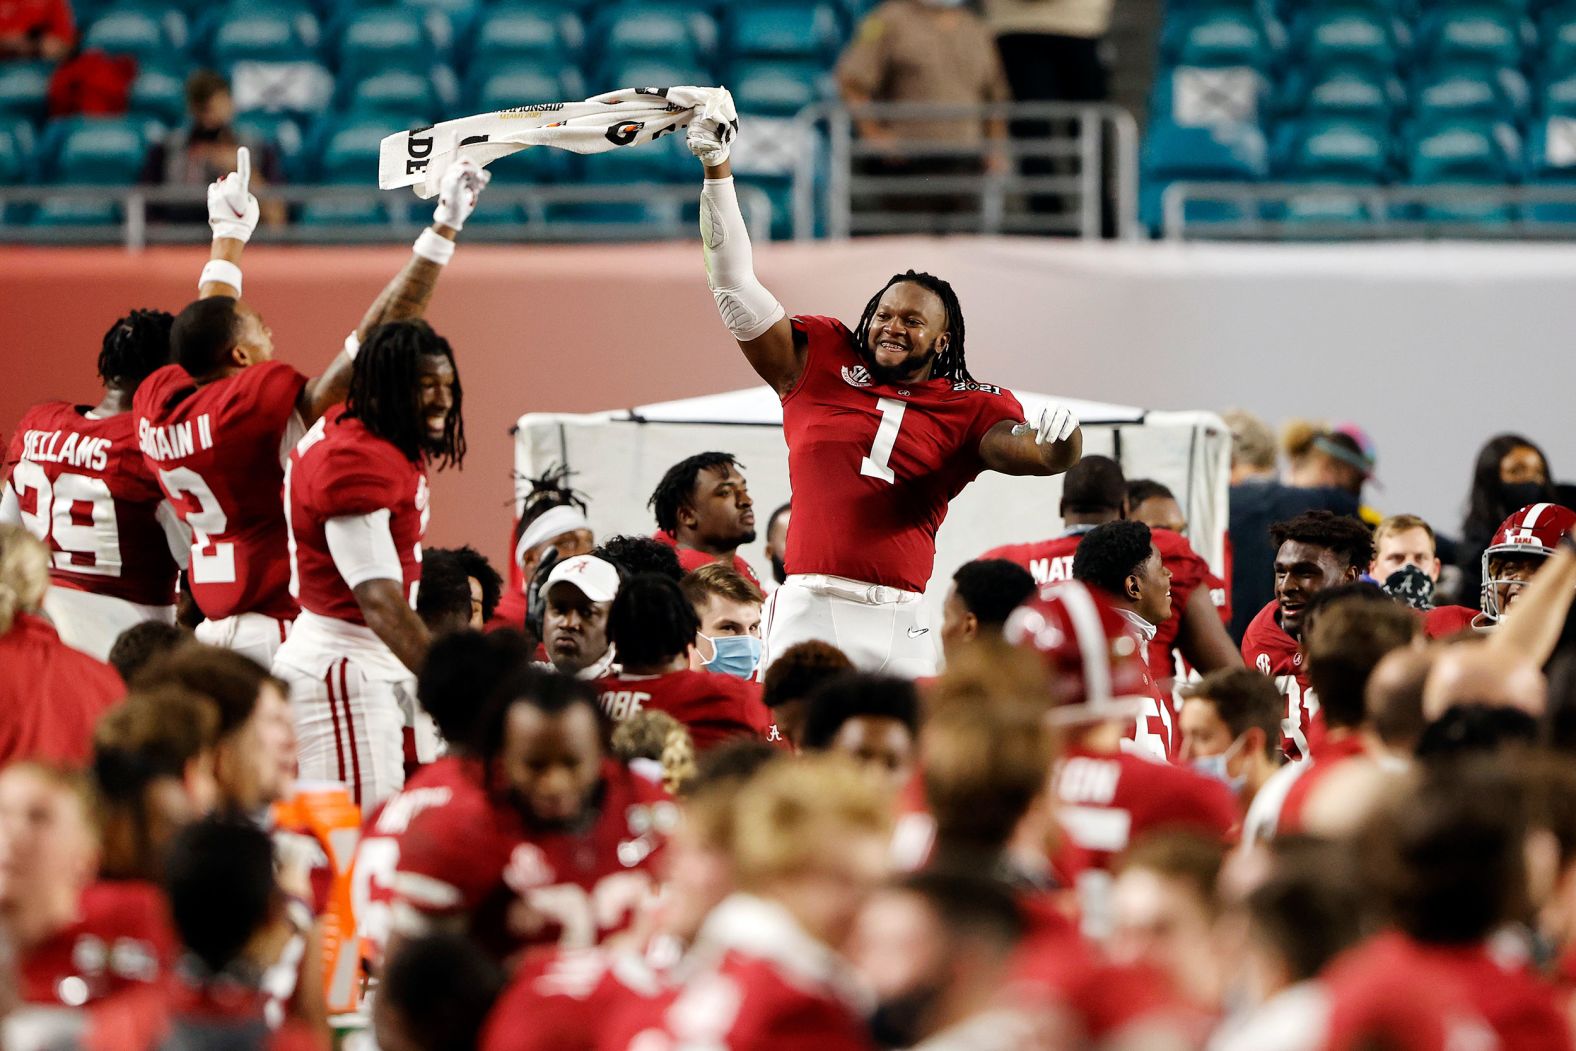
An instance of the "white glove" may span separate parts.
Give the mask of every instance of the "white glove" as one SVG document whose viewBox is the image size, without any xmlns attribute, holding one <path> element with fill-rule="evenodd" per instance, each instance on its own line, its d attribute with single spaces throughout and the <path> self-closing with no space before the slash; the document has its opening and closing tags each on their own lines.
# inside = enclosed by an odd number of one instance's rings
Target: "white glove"
<svg viewBox="0 0 1576 1051">
<path fill-rule="evenodd" d="M 1013 434 L 1018 435 L 1033 431 L 1037 445 L 1052 444 L 1067 440 L 1080 425 L 1078 418 L 1069 408 L 1058 404 L 1042 410 L 1037 426 L 1026 422 L 1013 428 Z"/>
<path fill-rule="evenodd" d="M 691 152 L 707 167 L 716 167 L 727 161 L 731 152 L 731 143 L 737 136 L 739 125 L 731 94 L 724 89 L 719 89 L 716 95 L 693 119 L 687 130 L 686 143 Z"/>
<path fill-rule="evenodd" d="M 237 151 L 237 169 L 209 186 L 207 195 L 209 222 L 215 240 L 222 238 L 233 238 L 246 244 L 258 224 L 260 212 L 257 200 L 249 191 L 251 168 L 249 149 L 241 146 Z"/>
<path fill-rule="evenodd" d="M 472 157 L 462 157 L 445 171 L 441 179 L 438 200 L 434 213 L 433 225 L 443 225 L 459 231 L 475 209 L 481 191 L 491 179 L 491 174 L 480 166 Z"/>
</svg>

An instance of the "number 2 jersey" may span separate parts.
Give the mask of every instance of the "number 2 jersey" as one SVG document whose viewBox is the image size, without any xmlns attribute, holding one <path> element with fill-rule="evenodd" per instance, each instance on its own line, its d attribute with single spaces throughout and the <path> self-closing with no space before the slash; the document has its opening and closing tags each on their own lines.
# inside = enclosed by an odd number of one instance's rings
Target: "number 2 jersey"
<svg viewBox="0 0 1576 1051">
<path fill-rule="evenodd" d="M 796 387 L 783 399 L 783 422 L 794 502 L 784 563 L 789 574 L 826 574 L 918 593 L 925 589 L 933 568 L 936 536 L 951 502 L 985 467 L 979 452 L 980 439 L 999 421 L 1023 421 L 1023 409 L 1011 391 L 979 382 L 932 379 L 892 386 L 874 381 L 847 327 L 833 318 L 806 316 L 792 319 L 794 338 L 807 344 L 804 372 Z"/>
<path fill-rule="evenodd" d="M 62 401 L 36 405 L 21 419 L 4 461 L 10 470 L 8 500 L 15 498 L 23 527 L 51 548 L 51 585 L 144 605 L 167 606 L 174 604 L 177 566 L 159 509 L 165 498 L 137 443 L 135 414 L 128 412 L 102 418 L 90 417 L 85 408 Z"/>
<path fill-rule="evenodd" d="M 195 602 L 211 621 L 252 612 L 282 620 L 294 619 L 298 607 L 289 592 L 286 529 L 282 503 L 283 458 L 302 430 L 296 407 L 307 380 L 299 371 L 279 361 L 251 365 L 228 377 L 198 386 L 179 364 L 156 370 L 140 384 L 133 401 L 138 441 L 163 490 L 193 535 L 188 577 Z"/>
</svg>

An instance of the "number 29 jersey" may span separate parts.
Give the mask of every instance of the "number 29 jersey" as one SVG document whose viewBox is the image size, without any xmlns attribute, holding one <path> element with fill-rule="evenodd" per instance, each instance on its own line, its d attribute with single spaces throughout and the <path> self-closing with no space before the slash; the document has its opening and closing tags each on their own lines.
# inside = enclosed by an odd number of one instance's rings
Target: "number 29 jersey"
<svg viewBox="0 0 1576 1051">
<path fill-rule="evenodd" d="M 856 349 L 850 329 L 833 318 L 806 316 L 792 319 L 794 338 L 808 344 L 804 371 L 797 385 L 782 401 L 794 509 L 784 563 L 789 574 L 828 574 L 912 592 L 924 591 L 933 568 L 936 536 L 951 502 L 985 467 L 979 452 L 980 439 L 999 421 L 1022 421 L 1023 409 L 1011 391 L 978 382 L 935 379 L 892 385 L 876 382 Z"/>
</svg>

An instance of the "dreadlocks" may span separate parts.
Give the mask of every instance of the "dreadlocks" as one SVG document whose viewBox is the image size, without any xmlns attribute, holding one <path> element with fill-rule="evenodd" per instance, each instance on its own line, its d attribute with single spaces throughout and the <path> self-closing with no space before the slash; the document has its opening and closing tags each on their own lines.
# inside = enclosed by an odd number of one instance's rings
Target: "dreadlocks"
<svg viewBox="0 0 1576 1051">
<path fill-rule="evenodd" d="M 678 514 L 682 508 L 693 507 L 694 492 L 701 471 L 719 468 L 742 467 L 732 454 L 721 452 L 703 452 L 689 457 L 672 466 L 664 475 L 648 501 L 648 505 L 654 512 L 658 527 L 671 535 L 677 536 Z"/>
<path fill-rule="evenodd" d="M 445 358 L 454 367 L 453 353 L 448 341 L 436 333 L 425 320 L 415 319 L 382 323 L 370 333 L 355 359 L 346 405 L 346 415 L 360 419 L 370 432 L 388 441 L 414 462 L 426 455 L 441 469 L 461 465 L 466 449 L 462 418 L 462 391 L 456 367 L 452 391 L 453 403 L 439 451 L 433 452 L 427 447 L 419 404 L 420 390 L 417 363 L 421 355 Z"/>
<path fill-rule="evenodd" d="M 133 393 L 144 377 L 171 361 L 170 334 L 174 316 L 166 311 L 137 309 L 116 321 L 104 335 L 98 362 L 98 373 L 105 383 Z"/>
<path fill-rule="evenodd" d="M 951 337 L 945 350 L 937 354 L 931 378 L 973 382 L 965 361 L 965 325 L 962 310 L 952 286 L 947 282 L 930 274 L 909 270 L 902 274 L 893 276 L 880 291 L 873 296 L 864 310 L 854 336 L 858 352 L 862 357 L 868 354 L 870 328 L 874 314 L 883 295 L 895 284 L 910 283 L 930 291 L 940 299 L 946 314 L 947 330 Z"/>
<path fill-rule="evenodd" d="M 571 473 L 566 463 L 550 466 L 542 476 L 534 477 L 516 475 L 517 482 L 524 481 L 530 488 L 523 498 L 521 512 L 511 539 L 511 544 L 517 544 L 527 528 L 539 517 L 555 507 L 564 506 L 575 507 L 585 514 L 588 510 L 588 501 L 585 496 L 569 486 L 568 479 Z"/>
</svg>

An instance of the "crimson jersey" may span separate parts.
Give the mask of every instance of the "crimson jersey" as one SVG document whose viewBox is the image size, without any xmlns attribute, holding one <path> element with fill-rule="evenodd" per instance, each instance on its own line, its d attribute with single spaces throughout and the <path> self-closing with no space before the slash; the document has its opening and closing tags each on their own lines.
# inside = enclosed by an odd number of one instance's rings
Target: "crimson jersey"
<svg viewBox="0 0 1576 1051">
<path fill-rule="evenodd" d="M 396 908 L 432 916 L 468 915 L 473 936 L 502 960 L 529 946 L 559 942 L 567 948 L 585 948 L 624 928 L 652 896 L 661 849 L 678 816 L 664 789 L 610 759 L 606 763 L 586 827 L 568 831 L 528 827 L 512 801 L 468 793 L 422 810 L 412 817 L 400 842 L 394 886 Z"/>
<path fill-rule="evenodd" d="M 0 637 L 0 765 L 27 759 L 83 767 L 91 760 L 93 731 L 100 716 L 125 696 L 125 685 L 114 668 L 63 643 L 53 626 L 41 616 L 18 613 L 11 630 Z"/>
<path fill-rule="evenodd" d="M 619 1017 L 624 1014 L 643 1015 L 653 1000 L 668 989 L 663 977 L 634 954 L 610 952 L 603 948 L 573 950 L 557 948 L 528 952 L 491 1011 L 478 1041 L 478 1051 L 592 1051 L 620 1030 Z"/>
<path fill-rule="evenodd" d="M 660 530 L 653 534 L 654 539 L 674 549 L 684 572 L 689 573 L 706 565 L 727 560 L 695 549 L 681 546 L 672 534 Z M 743 557 L 735 554 L 730 565 L 744 577 L 759 587 L 760 582 L 754 570 Z"/>
<path fill-rule="evenodd" d="M 1294 834 L 1304 831 L 1304 809 L 1314 789 L 1345 761 L 1367 755 L 1361 737 L 1355 735 L 1331 741 L 1327 736 L 1312 747 L 1311 757 L 1306 763 L 1307 768 L 1288 789 L 1280 807 L 1276 828 L 1276 835 Z"/>
<path fill-rule="evenodd" d="M 873 1046 L 857 1007 L 860 996 L 839 957 L 808 935 L 778 903 L 737 893 L 712 911 L 687 959 L 705 964 L 689 975 L 683 986 L 630 1014 L 645 1016 L 618 1020 L 616 1040 L 604 1039 L 603 1051 L 681 1051 L 698 1048 L 719 1051 L 872 1051 Z"/>
<path fill-rule="evenodd" d="M 142 881 L 104 881 L 89 886 L 81 896 L 79 921 L 19 955 L 16 969 L 21 999 L 28 1004 L 81 1007 L 119 993 L 160 982 L 171 973 L 179 946 L 161 890 L 156 884 Z"/>
<path fill-rule="evenodd" d="M 413 606 L 421 572 L 421 547 L 430 513 L 427 480 L 423 464 L 411 461 L 389 442 L 370 433 L 361 421 L 340 411 L 331 422 L 327 417 L 317 422 L 291 453 L 286 473 L 286 499 L 291 559 L 290 590 L 305 611 L 365 626 L 360 606 L 335 564 L 326 539 L 325 524 L 330 518 L 386 513 L 388 529 L 399 557 L 403 592 Z"/>
<path fill-rule="evenodd" d="M 301 373 L 282 362 L 265 362 L 199 387 L 179 365 L 164 366 L 144 380 L 133 397 L 139 445 L 168 499 L 193 532 L 188 578 L 195 601 L 210 620 L 252 612 L 288 621 L 298 610 L 288 590 L 287 538 L 282 502 L 283 459 L 300 423 L 296 406 L 307 381 Z"/>
<path fill-rule="evenodd" d="M 665 711 L 688 729 L 698 752 L 740 735 L 769 739 L 773 718 L 761 699 L 761 685 L 728 675 L 693 671 L 686 669 L 661 675 L 647 676 L 624 674 L 597 679 L 595 686 L 604 713 L 615 723 L 621 723 L 646 710 Z"/>
<path fill-rule="evenodd" d="M 1224 783 L 1182 767 L 1156 761 L 1124 751 L 1106 755 L 1072 747 L 1056 767 L 1052 784 L 1058 801 L 1057 817 L 1066 835 L 1055 864 L 1065 878 L 1075 879 L 1087 871 L 1109 871 L 1113 859 L 1144 833 L 1162 828 L 1187 828 L 1226 841 L 1239 821 L 1236 799 Z"/>
<path fill-rule="evenodd" d="M 1426 636 L 1431 639 L 1447 638 L 1462 632 L 1472 630 L 1479 614 L 1477 610 L 1465 606 L 1449 605 L 1432 608 L 1424 614 L 1424 628 Z"/>
<path fill-rule="evenodd" d="M 1288 758 L 1295 760 L 1310 754 L 1309 739 L 1320 732 L 1316 722 L 1319 704 L 1310 684 L 1298 642 L 1280 628 L 1278 603 L 1272 600 L 1250 623 L 1243 636 L 1241 650 L 1246 665 L 1273 679 L 1285 702 L 1286 717 L 1282 720 L 1283 749 Z"/>
<path fill-rule="evenodd" d="M 1181 615 L 1193 591 L 1200 586 L 1207 588 L 1223 620 L 1230 620 L 1228 589 L 1185 538 L 1171 530 L 1151 529 L 1152 538 L 1165 566 L 1171 573 L 1172 617 L 1156 626 L 1157 633 L 1149 645 L 1147 662 L 1152 676 L 1157 682 L 1165 682 L 1176 675 L 1171 653 L 1180 629 Z M 1077 546 L 1087 531 L 1081 531 L 1038 542 L 999 546 L 980 555 L 980 559 L 1006 559 L 1027 569 L 1039 585 L 1072 580 L 1072 562 Z"/>
<path fill-rule="evenodd" d="M 173 605 L 178 569 L 157 512 L 164 497 L 135 439 L 136 419 L 129 411 L 98 420 L 88 416 L 86 407 L 55 401 L 30 408 L 18 425 L 5 460 L 25 528 L 51 548 L 51 584 L 148 606 Z"/>
<path fill-rule="evenodd" d="M 835 319 L 811 316 L 792 319 L 794 338 L 807 344 L 804 372 L 796 387 L 783 399 L 783 423 L 796 510 L 789 527 L 785 563 L 788 574 L 827 574 L 919 593 L 925 589 L 933 568 L 936 536 L 953 498 L 985 468 L 979 453 L 980 440 L 997 422 L 1023 420 L 1023 409 L 1010 391 L 985 384 L 935 379 L 894 386 L 874 382 L 845 325 Z"/>
<path fill-rule="evenodd" d="M 1484 945 L 1444 946 L 1422 944 L 1396 931 L 1377 936 L 1334 959 L 1322 976 L 1331 1003 L 1322 1047 L 1330 1051 L 1351 1051 L 1380 1046 L 1407 1051 L 1443 1051 L 1460 1048 L 1501 1047 L 1518 1051 L 1566 1051 L 1572 1046 L 1570 1034 L 1556 1002 L 1554 989 L 1534 976 L 1523 963 L 1497 961 Z"/>
</svg>

